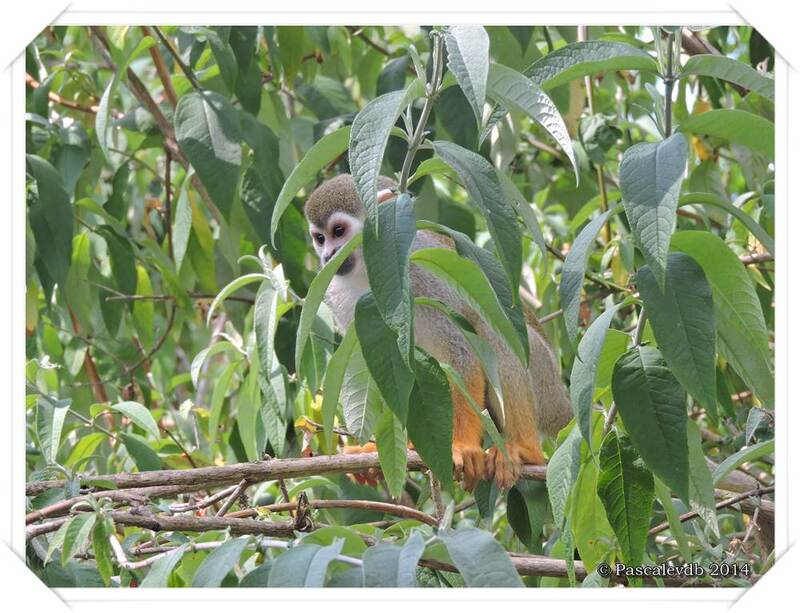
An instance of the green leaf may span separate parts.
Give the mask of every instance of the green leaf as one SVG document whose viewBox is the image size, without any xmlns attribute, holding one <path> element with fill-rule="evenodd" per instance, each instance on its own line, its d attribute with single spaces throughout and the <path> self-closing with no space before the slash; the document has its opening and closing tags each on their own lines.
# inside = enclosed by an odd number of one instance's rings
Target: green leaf
<svg viewBox="0 0 800 613">
<path fill-rule="evenodd" d="M 359 197 L 368 213 L 374 210 L 377 206 L 378 179 L 381 165 L 390 133 L 407 101 L 409 89 L 390 92 L 371 100 L 356 116 L 351 127 L 349 147 L 349 163 Z"/>
<path fill-rule="evenodd" d="M 489 65 L 489 37 L 485 29 L 478 25 L 457 25 L 448 27 L 445 32 L 445 41 L 449 67 L 475 114 L 477 121 L 481 124 L 486 95 L 487 79 Z"/>
<path fill-rule="evenodd" d="M 414 340 L 411 284 L 409 274 L 409 253 L 416 234 L 416 228 L 413 201 L 409 194 L 401 194 L 398 198 L 375 209 L 368 216 L 363 231 L 363 255 L 370 287 L 375 304 L 385 325 L 397 336 L 396 343 L 401 357 L 408 367 L 412 367 Z"/>
<path fill-rule="evenodd" d="M 112 587 L 111 578 L 113 574 L 113 568 L 112 555 L 109 538 L 114 538 L 108 527 L 107 521 L 101 516 L 97 518 L 101 521 L 96 521 L 92 531 L 92 548 L 96 565 L 106 587 Z"/>
<path fill-rule="evenodd" d="M 532 64 L 525 73 L 534 83 L 545 89 L 550 89 L 575 79 L 620 70 L 640 70 L 657 73 L 658 66 L 655 60 L 643 50 L 627 43 L 610 41 L 582 41 L 569 44 L 544 56 Z"/>
<path fill-rule="evenodd" d="M 366 364 L 371 375 L 387 404 L 401 422 L 405 425 L 408 412 L 409 397 L 414 381 L 414 371 L 409 368 L 398 347 L 398 337 L 386 324 L 382 318 L 372 292 L 368 291 L 362 295 L 356 303 L 354 323 L 362 352 L 368 357 Z"/>
<path fill-rule="evenodd" d="M 579 470 L 581 445 L 581 434 L 578 427 L 573 426 L 566 438 L 556 450 L 547 465 L 546 476 L 547 489 L 556 527 L 560 529 L 564 526 L 565 516 L 569 495 Z"/>
<path fill-rule="evenodd" d="M 611 430 L 604 440 L 599 455 L 600 469 L 598 479 L 597 492 L 606 510 L 607 517 L 618 539 L 624 563 L 630 566 L 637 566 L 642 563 L 654 498 L 654 486 L 653 477 L 637 454 L 627 437 Z"/>
<path fill-rule="evenodd" d="M 711 136 L 746 146 L 771 160 L 775 157 L 774 146 L 775 141 L 774 124 L 769 120 L 756 114 L 736 109 L 716 109 L 688 117 L 680 122 L 680 131 Z"/>
<path fill-rule="evenodd" d="M 146 588 L 163 588 L 169 586 L 169 579 L 173 570 L 181 560 L 185 552 L 191 545 L 185 543 L 165 555 L 154 563 L 141 583 L 139 587 Z"/>
<path fill-rule="evenodd" d="M 333 544 L 324 547 L 316 544 L 304 544 L 293 547 L 279 556 L 273 561 L 269 579 L 269 587 L 323 587 L 325 578 L 329 564 L 339 555 L 344 541 L 338 538 Z"/>
<path fill-rule="evenodd" d="M 687 420 L 687 436 L 689 467 L 689 500 L 692 510 L 697 511 L 700 516 L 719 538 L 720 533 L 716 511 L 716 505 L 714 483 L 702 446 L 702 440 L 699 427 L 693 420 Z"/>
<path fill-rule="evenodd" d="M 118 64 L 111 80 L 105 90 L 101 98 L 95 120 L 95 130 L 98 142 L 101 148 L 107 157 L 109 156 L 109 138 L 111 107 L 114 98 L 120 81 L 126 73 L 129 65 L 135 59 L 143 52 L 157 43 L 151 36 L 147 36 L 142 39 L 131 53 L 124 60 Z"/>
<path fill-rule="evenodd" d="M 37 400 L 36 419 L 36 432 L 42 454 L 47 464 L 54 464 L 59 449 L 64 422 L 71 405 L 70 399 L 57 400 L 53 403 L 48 396 L 39 396 Z"/>
<path fill-rule="evenodd" d="M 239 561 L 245 549 L 251 540 L 250 536 L 244 536 L 227 541 L 208 555 L 196 570 L 192 579 L 192 587 L 220 587 L 225 577 Z"/>
<path fill-rule="evenodd" d="M 527 361 L 527 353 L 515 328 L 501 306 L 495 293 L 480 268 L 475 263 L 460 256 L 452 250 L 439 248 L 425 248 L 411 254 L 411 261 L 450 284 L 483 318 L 494 331 L 505 340 L 524 365 Z"/>
<path fill-rule="evenodd" d="M 657 342 L 665 360 L 675 377 L 687 391 L 701 403 L 715 421 L 717 416 L 716 397 L 716 335 L 711 288 L 701 267 L 690 256 L 680 253 L 671 253 L 667 261 L 665 292 L 661 291 L 648 266 L 640 269 L 635 279 Z"/>
<path fill-rule="evenodd" d="M 579 181 L 579 172 L 570 136 L 565 123 L 558 109 L 548 95 L 541 90 L 538 85 L 524 75 L 510 68 L 497 64 L 493 64 L 489 73 L 488 86 L 490 97 L 510 110 L 525 113 L 544 128 L 565 152 L 573 167 L 576 177 Z"/>
<path fill-rule="evenodd" d="M 381 397 L 376 384 L 371 374 L 356 338 L 354 345 L 351 351 L 349 361 L 343 376 L 342 388 L 342 403 L 344 419 L 348 432 L 358 439 L 360 443 L 364 443 L 373 435 L 381 407 Z"/>
<path fill-rule="evenodd" d="M 775 443 L 774 439 L 770 439 L 744 448 L 730 456 L 717 466 L 712 475 L 713 483 L 716 484 L 739 466 L 745 462 L 751 462 L 769 454 L 774 453 Z"/>
<path fill-rule="evenodd" d="M 144 438 L 134 434 L 124 433 L 119 434 L 128 452 L 133 459 L 139 471 L 146 471 L 159 470 L 163 467 L 161 461 L 158 455 L 152 448 Z"/>
<path fill-rule="evenodd" d="M 417 587 L 416 572 L 416 567 L 425 547 L 424 541 L 419 531 L 414 531 L 402 547 L 388 543 L 380 543 L 368 548 L 363 555 L 364 587 L 401 587 L 410 588 Z"/>
<path fill-rule="evenodd" d="M 477 264 L 483 272 L 495 293 L 504 312 L 515 329 L 528 362 L 529 345 L 526 320 L 519 301 L 511 286 L 502 266 L 493 253 L 484 248 L 478 246 L 466 235 L 443 225 L 425 221 L 417 221 L 417 229 L 429 229 L 450 237 L 454 242 L 456 251 L 459 255 Z"/>
<path fill-rule="evenodd" d="M 219 341 L 199 352 L 194 358 L 190 367 L 190 373 L 194 387 L 197 388 L 199 383 L 199 379 L 202 367 L 205 361 L 218 353 L 225 351 L 230 351 L 239 355 L 239 350 L 229 341 Z"/>
<path fill-rule="evenodd" d="M 154 322 L 155 308 L 153 300 L 138 300 L 133 303 L 132 311 L 134 324 L 140 343 L 145 350 L 152 348 L 154 341 Z M 150 278 L 145 268 L 140 265 L 136 265 L 136 294 L 144 296 L 152 296 L 153 292 Z"/>
<path fill-rule="evenodd" d="M 187 251 L 191 233 L 192 225 L 192 209 L 188 194 L 188 185 L 185 184 L 177 201 L 174 220 L 172 229 L 173 235 L 173 252 L 175 260 L 175 269 L 179 271 Z"/>
<path fill-rule="evenodd" d="M 231 382 L 236 372 L 240 369 L 242 362 L 237 360 L 228 364 L 214 384 L 213 389 L 210 406 L 208 428 L 208 440 L 210 445 L 213 445 L 216 440 L 218 427 L 224 401 L 230 390 Z"/>
<path fill-rule="evenodd" d="M 668 521 L 671 533 L 674 537 L 677 544 L 678 550 L 685 560 L 689 561 L 692 557 L 686 533 L 680 521 L 679 515 L 674 505 L 670 490 L 660 479 L 654 478 L 655 493 L 660 502 Z M 694 423 L 690 421 L 687 423 Z"/>
<path fill-rule="evenodd" d="M 679 207 L 697 204 L 716 207 L 733 216 L 747 228 L 750 232 L 771 254 L 775 253 L 774 240 L 760 224 L 747 213 L 737 206 L 723 199 L 718 195 L 710 193 L 700 193 L 693 192 L 683 194 L 679 201 Z M 755 192 L 748 192 L 737 198 L 737 203 L 744 204 L 759 194 Z"/>
<path fill-rule="evenodd" d="M 99 226 L 96 231 L 103 236 L 106 242 L 111 262 L 111 268 L 118 289 L 125 294 L 136 294 L 137 274 L 134 252 L 128 239 L 119 235 L 109 226 Z"/>
<path fill-rule="evenodd" d="M 107 434 L 100 432 L 93 432 L 80 437 L 72 448 L 67 459 L 64 463 L 65 466 L 73 468 L 87 458 L 91 457 L 97 447 L 105 441 Z"/>
<path fill-rule="evenodd" d="M 679 194 L 687 159 L 688 149 L 685 137 L 678 133 L 658 143 L 639 143 L 628 148 L 624 153 L 620 168 L 620 187 L 627 216 L 637 245 L 651 268 L 659 286 L 663 289 L 665 282 L 667 253 L 674 228 Z"/>
<path fill-rule="evenodd" d="M 355 327 L 351 325 L 345 333 L 339 346 L 333 354 L 327 365 L 323 386 L 323 399 L 321 408 L 323 419 L 323 432 L 326 448 L 333 449 L 333 429 L 339 397 L 348 364 L 353 352 L 358 346 L 358 340 L 356 334 Z"/>
<path fill-rule="evenodd" d="M 494 168 L 481 156 L 455 144 L 444 141 L 434 141 L 434 152 L 456 171 L 469 195 L 470 200 L 486 220 L 488 229 L 495 243 L 495 247 L 508 277 L 511 288 L 514 303 L 518 302 L 518 287 L 520 281 L 522 258 L 521 231 L 513 208 L 507 200 Z"/>
<path fill-rule="evenodd" d="M 525 587 L 508 554 L 498 542 L 487 532 L 471 527 L 467 527 L 454 531 L 441 532 L 437 535 L 443 541 L 454 564 L 458 569 L 468 587 Z"/>
<path fill-rule="evenodd" d="M 593 571 L 599 563 L 608 558 L 609 552 L 614 550 L 614 532 L 608 521 L 604 507 L 597 493 L 598 468 L 595 461 L 591 460 L 583 464 L 577 477 L 574 488 L 572 510 L 570 517 L 570 523 L 576 547 L 589 573 Z"/>
<path fill-rule="evenodd" d="M 35 239 L 37 258 L 37 269 L 43 268 L 53 283 L 63 286 L 67 278 L 72 256 L 73 228 L 73 212 L 69 197 L 58 172 L 47 160 L 34 155 L 26 155 L 27 171 L 36 183 L 38 196 L 28 210 L 30 225 Z"/>
<path fill-rule="evenodd" d="M 436 477 L 444 484 L 451 482 L 453 474 L 452 455 L 451 451 L 452 445 L 453 411 L 452 398 L 447 378 L 439 364 L 431 356 L 423 356 L 419 351 L 416 358 L 416 380 L 411 393 L 407 425 L 408 436 L 422 459 L 430 468 Z"/>
<path fill-rule="evenodd" d="M 362 242 L 363 234 L 359 233 L 353 237 L 337 251 L 336 255 L 321 269 L 309 286 L 303 305 L 297 331 L 297 338 L 295 348 L 295 369 L 300 373 L 303 352 L 319 307 L 323 300 L 328 287 L 334 276 L 343 262 Z"/>
<path fill-rule="evenodd" d="M 149 410 L 139 403 L 131 401 L 126 401 L 112 405 L 112 408 L 126 416 L 137 425 L 143 429 L 155 439 L 160 439 L 159 427 Z"/>
<path fill-rule="evenodd" d="M 250 273 L 239 277 L 230 282 L 217 294 L 209 307 L 205 325 L 210 325 L 213 314 L 219 306 L 227 298 L 239 289 L 249 284 L 266 280 L 268 278 L 262 273 Z"/>
<path fill-rule="evenodd" d="M 229 216 L 238 187 L 242 155 L 240 142 L 242 138 L 238 112 L 225 97 L 213 92 L 190 92 L 179 99 L 175 112 L 175 130 L 178 143 L 199 177 L 214 203 L 226 218 Z"/>
<path fill-rule="evenodd" d="M 63 543 L 61 550 L 61 564 L 64 566 L 71 562 L 74 555 L 82 550 L 89 541 L 97 516 L 93 513 L 79 513 L 68 525 L 65 531 Z"/>
<path fill-rule="evenodd" d="M 609 210 L 597 216 L 584 227 L 575 239 L 566 257 L 561 270 L 561 277 L 559 287 L 560 300 L 564 315 L 564 321 L 570 341 L 574 343 L 577 336 L 578 330 L 581 294 L 588 258 L 596 236 L 613 210 Z"/>
<path fill-rule="evenodd" d="M 377 424 L 376 440 L 380 464 L 390 495 L 397 499 L 402 493 L 406 478 L 407 454 L 406 450 L 407 446 L 406 438 L 403 426 L 394 414 L 390 411 L 384 410 Z"/>
<path fill-rule="evenodd" d="M 657 348 L 649 346 L 640 346 L 631 349 L 616 362 L 612 380 L 612 388 L 615 401 L 631 440 L 648 467 L 686 502 L 688 502 L 689 472 L 686 430 L 687 415 L 684 394 Z"/>
<path fill-rule="evenodd" d="M 600 357 L 611 321 L 622 303 L 620 303 L 605 310 L 589 327 L 578 346 L 570 377 L 570 399 L 574 415 L 580 431 L 583 437 L 591 449 L 591 424 L 592 406 L 597 370 Z"/>
<path fill-rule="evenodd" d="M 347 149 L 351 132 L 351 126 L 346 126 L 324 136 L 311 147 L 303 158 L 294 168 L 284 184 L 277 199 L 272 213 L 271 230 L 271 242 L 275 246 L 275 237 L 281 217 L 290 205 L 293 198 L 301 188 L 312 180 L 323 168 L 340 155 Z"/>
<path fill-rule="evenodd" d="M 769 99 L 774 101 L 774 80 L 771 76 L 756 70 L 747 64 L 741 61 L 721 55 L 701 54 L 690 57 L 682 69 L 679 78 L 691 75 L 699 75 L 713 77 L 739 85 Z"/>
<path fill-rule="evenodd" d="M 711 287 L 720 352 L 767 407 L 774 407 L 774 375 L 766 325 L 763 312 L 751 278 L 738 258 L 720 238 L 708 232 L 700 231 L 683 231 L 675 234 L 672 240 L 672 249 L 688 254 L 701 266 Z"/>
</svg>

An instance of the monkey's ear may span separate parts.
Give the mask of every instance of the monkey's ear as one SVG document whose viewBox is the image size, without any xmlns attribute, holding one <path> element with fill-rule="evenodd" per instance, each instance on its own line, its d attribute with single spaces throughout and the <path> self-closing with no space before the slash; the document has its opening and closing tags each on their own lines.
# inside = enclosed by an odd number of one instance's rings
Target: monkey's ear
<svg viewBox="0 0 800 613">
<path fill-rule="evenodd" d="M 395 190 L 391 189 L 380 190 L 377 194 L 377 201 L 379 204 L 391 199 L 395 197 Z"/>
</svg>

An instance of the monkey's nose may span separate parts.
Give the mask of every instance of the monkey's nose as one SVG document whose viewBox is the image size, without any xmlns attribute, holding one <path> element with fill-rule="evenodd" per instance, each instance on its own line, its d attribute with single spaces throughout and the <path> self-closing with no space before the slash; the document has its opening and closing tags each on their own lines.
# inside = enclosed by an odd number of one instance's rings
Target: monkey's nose
<svg viewBox="0 0 800 613">
<path fill-rule="evenodd" d="M 337 252 L 338 251 L 338 247 L 333 249 L 330 253 L 324 256 L 324 260 L 327 264 L 334 256 Z"/>
</svg>

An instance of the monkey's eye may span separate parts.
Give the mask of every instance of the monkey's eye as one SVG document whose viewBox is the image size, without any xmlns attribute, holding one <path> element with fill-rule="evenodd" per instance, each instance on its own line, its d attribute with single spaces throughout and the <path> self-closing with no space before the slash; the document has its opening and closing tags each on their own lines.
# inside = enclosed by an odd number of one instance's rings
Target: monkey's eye
<svg viewBox="0 0 800 613">
<path fill-rule="evenodd" d="M 322 245 L 324 243 L 325 239 L 324 235 L 322 234 L 317 234 L 316 233 L 315 238 L 318 244 Z"/>
<path fill-rule="evenodd" d="M 333 233 L 335 237 L 342 237 L 345 231 L 344 227 L 340 225 L 336 225 L 333 230 Z"/>
</svg>

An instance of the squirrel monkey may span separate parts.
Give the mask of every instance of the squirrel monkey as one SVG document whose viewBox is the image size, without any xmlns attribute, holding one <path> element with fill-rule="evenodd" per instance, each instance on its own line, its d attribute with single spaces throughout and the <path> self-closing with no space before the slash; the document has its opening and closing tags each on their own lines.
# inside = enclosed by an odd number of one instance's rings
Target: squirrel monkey
<svg viewBox="0 0 800 613">
<path fill-rule="evenodd" d="M 464 487 L 470 491 L 478 480 L 493 478 L 501 489 L 509 489 L 519 476 L 523 463 L 544 464 L 539 434 L 554 435 L 571 419 L 571 408 L 555 356 L 538 322 L 531 312 L 525 312 L 530 348 L 530 361 L 527 370 L 507 345 L 473 309 L 447 284 L 428 272 L 412 264 L 410 268 L 412 294 L 441 300 L 467 319 L 479 335 L 489 342 L 496 353 L 504 406 L 505 421 L 497 408 L 499 403 L 487 383 L 479 360 L 459 330 L 448 317 L 433 307 L 415 305 L 415 343 L 439 361 L 447 363 L 461 375 L 472 398 L 480 406 L 486 406 L 506 441 L 507 456 L 494 446 L 486 454 L 482 448 L 482 421 L 471 409 L 467 400 L 457 388 L 451 386 L 454 411 L 452 455 L 457 476 L 461 476 Z M 320 185 L 308 198 L 304 209 L 314 247 L 323 265 L 353 236 L 362 229 L 367 214 L 350 175 L 340 175 Z M 345 330 L 352 322 L 357 301 L 370 288 L 360 247 L 344 261 L 328 288 L 325 299 L 340 326 Z M 432 247 L 454 249 L 450 238 L 430 231 L 417 231 L 411 251 Z M 386 177 L 378 177 L 378 202 L 394 198 L 395 182 Z"/>
</svg>

